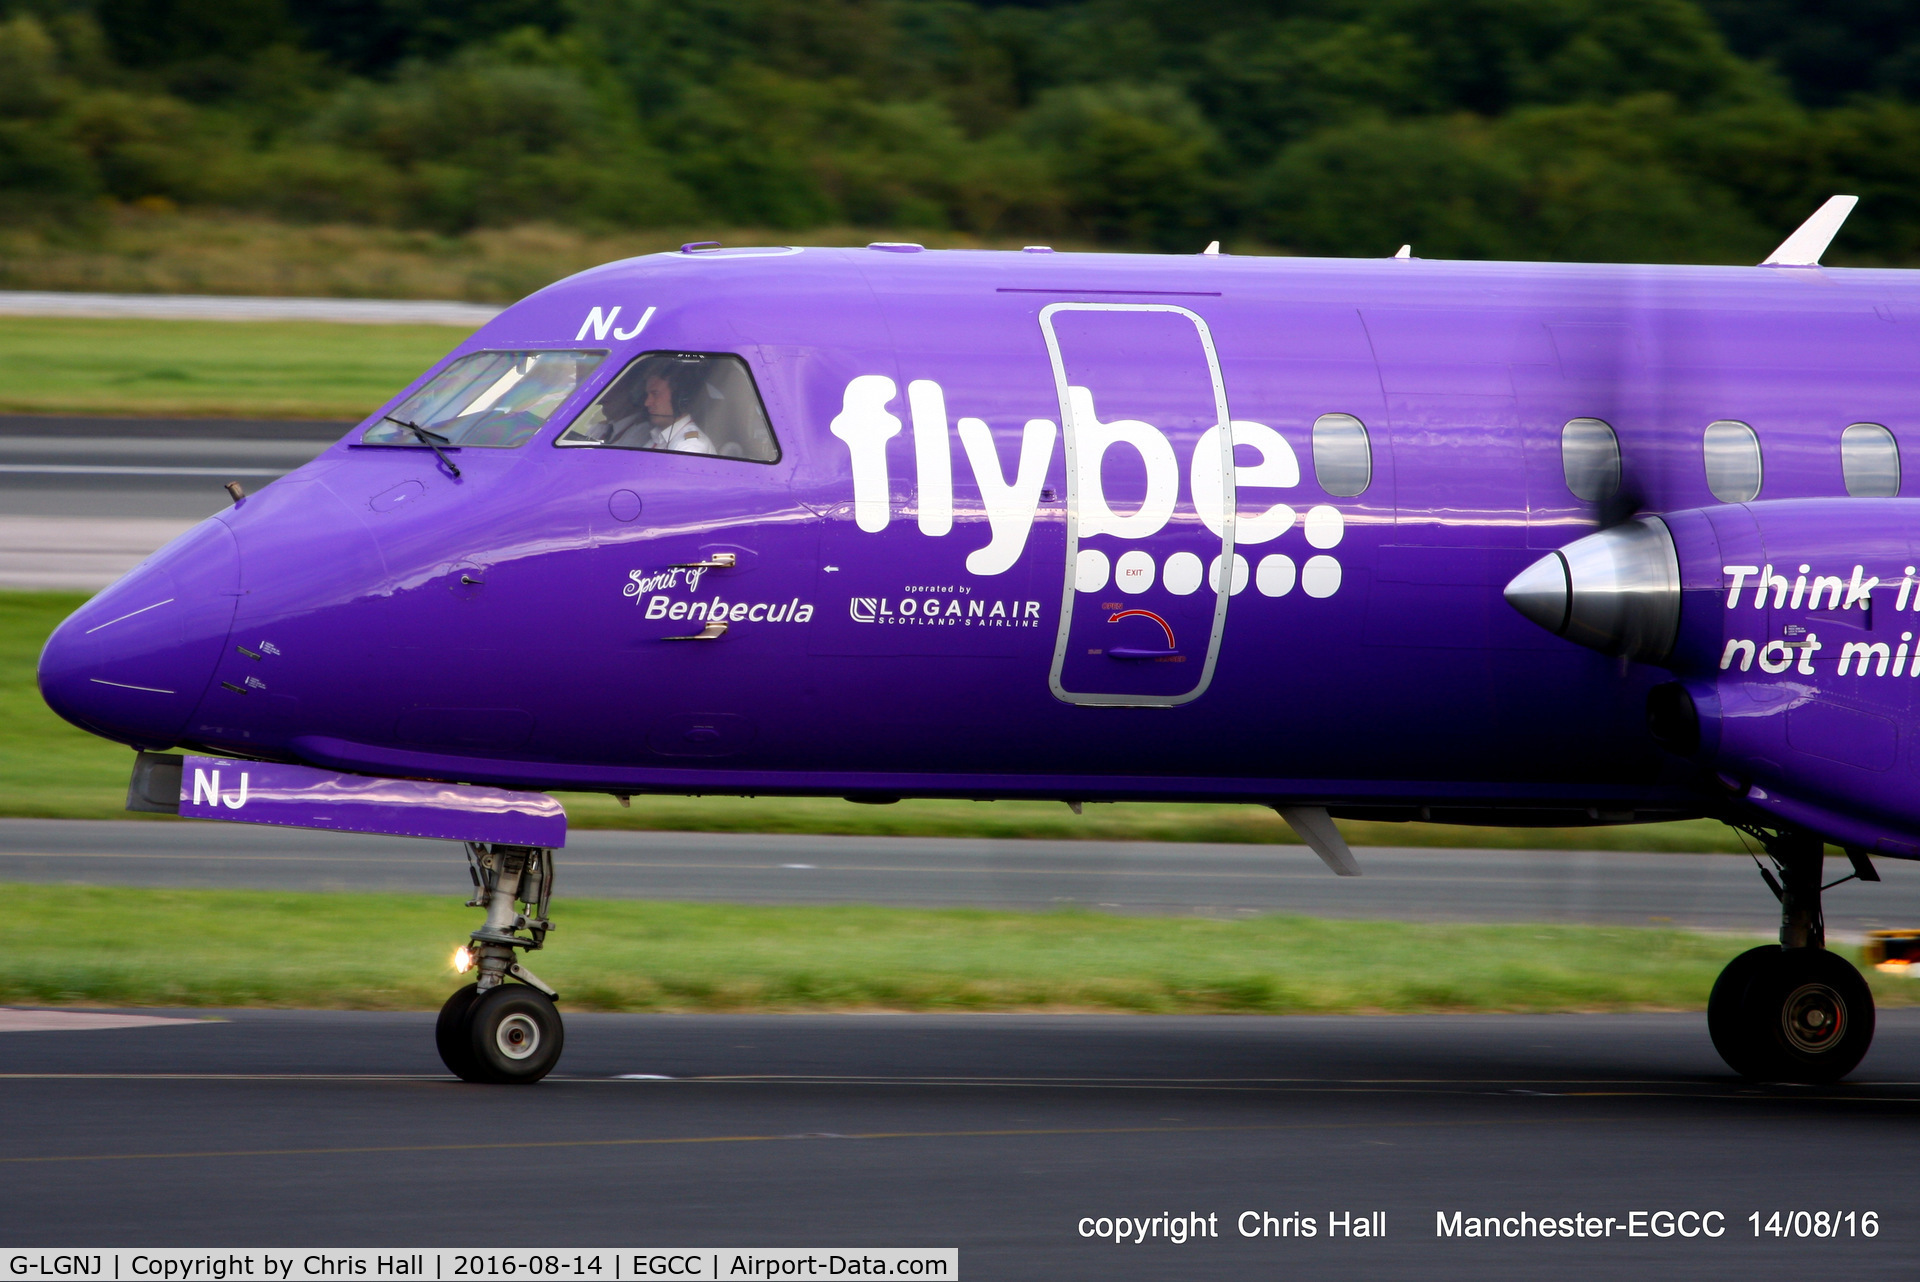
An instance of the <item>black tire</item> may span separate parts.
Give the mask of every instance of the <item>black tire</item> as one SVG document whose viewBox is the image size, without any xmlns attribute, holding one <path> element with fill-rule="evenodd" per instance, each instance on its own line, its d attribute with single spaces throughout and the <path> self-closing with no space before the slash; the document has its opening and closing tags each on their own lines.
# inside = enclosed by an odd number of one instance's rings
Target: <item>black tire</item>
<svg viewBox="0 0 1920 1282">
<path fill-rule="evenodd" d="M 477 1077 L 468 1079 L 503 1084 L 533 1084 L 548 1074 L 559 1059 L 565 1041 L 560 1015 L 551 999 L 537 989 L 521 984 L 503 984 L 479 996 L 466 1013 L 467 1043 Z"/>
<path fill-rule="evenodd" d="M 1826 949 L 1785 949 L 1761 968 L 1748 985 L 1742 1011 L 1761 1062 L 1752 1076 L 1768 1080 L 1820 1085 L 1837 1081 L 1857 1067 L 1872 1043 L 1876 1015 L 1870 988 L 1853 964 Z"/>
<path fill-rule="evenodd" d="M 479 992 L 476 984 L 470 984 L 452 993 L 441 1009 L 437 1020 L 435 1034 L 437 1050 L 446 1067 L 464 1081 L 478 1081 L 470 1047 L 466 1016 Z"/>
<path fill-rule="evenodd" d="M 1747 1077 L 1762 1077 L 1769 1065 L 1763 1051 L 1752 1035 L 1752 1024 L 1744 1014 L 1747 993 L 1752 980 L 1766 968 L 1768 962 L 1778 957 L 1783 950 L 1776 944 L 1754 948 L 1734 958 L 1723 970 L 1712 988 L 1707 1009 L 1708 1030 L 1715 1049 L 1734 1072 Z"/>
</svg>

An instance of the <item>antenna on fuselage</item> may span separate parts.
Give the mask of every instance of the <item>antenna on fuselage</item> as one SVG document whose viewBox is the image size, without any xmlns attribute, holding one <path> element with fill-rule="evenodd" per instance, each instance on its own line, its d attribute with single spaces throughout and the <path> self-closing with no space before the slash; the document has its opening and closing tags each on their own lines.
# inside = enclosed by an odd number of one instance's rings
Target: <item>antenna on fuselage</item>
<svg viewBox="0 0 1920 1282">
<path fill-rule="evenodd" d="M 1200 252 L 1204 256 L 1217 256 L 1221 253 L 1219 240 L 1210 241 L 1207 247 Z"/>
<path fill-rule="evenodd" d="M 1762 266 L 1819 266 L 1821 258 L 1858 202 L 1858 197 L 1850 195 L 1835 195 L 1827 201 L 1762 262 Z"/>
<path fill-rule="evenodd" d="M 1411 244 L 1404 244 L 1392 255 L 1396 259 L 1411 259 Z"/>
</svg>

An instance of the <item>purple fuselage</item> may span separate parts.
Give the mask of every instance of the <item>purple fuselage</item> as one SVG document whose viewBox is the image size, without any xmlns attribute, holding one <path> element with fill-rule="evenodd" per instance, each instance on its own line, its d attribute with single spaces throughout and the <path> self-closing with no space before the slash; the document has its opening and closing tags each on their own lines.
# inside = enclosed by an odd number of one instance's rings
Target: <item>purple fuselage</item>
<svg viewBox="0 0 1920 1282">
<path fill-rule="evenodd" d="M 1562 431 L 1570 419 L 1600 419 L 1616 432 L 1633 510 L 1656 514 L 1718 508 L 1702 465 L 1703 430 L 1720 419 L 1751 425 L 1765 461 L 1759 501 L 1844 497 L 1841 432 L 1864 421 L 1920 441 L 1920 279 L 1903 272 L 805 249 L 664 254 L 607 265 L 551 286 L 510 309 L 455 350 L 607 350 L 595 376 L 519 448 L 458 450 L 456 480 L 429 449 L 359 444 L 361 431 L 172 544 L 79 611 L 50 640 L 40 671 L 46 700 L 73 722 L 119 741 L 389 775 L 527 788 L 649 792 L 1257 801 L 1331 805 L 1336 813 L 1523 823 L 1669 818 L 1723 809 L 1727 773 L 1660 747 L 1647 729 L 1647 692 L 1672 674 L 1563 641 L 1508 607 L 1501 588 L 1531 563 L 1615 517 L 1569 490 Z M 634 450 L 556 448 L 553 441 L 635 355 L 666 351 L 743 357 L 780 445 L 778 462 Z M 1894 726 L 1870 767 L 1830 753 L 1803 768 L 1878 772 L 1878 831 L 1914 830 L 1911 682 L 1840 678 L 1822 654 L 1827 692 Z M 1364 425 L 1364 489 L 1316 452 L 1315 423 Z M 1889 594 L 1913 545 L 1903 532 L 1883 549 Z M 717 619 L 725 635 L 685 642 Z"/>
</svg>

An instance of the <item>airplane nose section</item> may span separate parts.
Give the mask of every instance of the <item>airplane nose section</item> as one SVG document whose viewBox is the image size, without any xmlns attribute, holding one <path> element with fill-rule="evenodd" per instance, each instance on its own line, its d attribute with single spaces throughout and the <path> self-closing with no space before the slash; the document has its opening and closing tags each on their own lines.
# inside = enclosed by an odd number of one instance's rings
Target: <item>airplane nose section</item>
<svg viewBox="0 0 1920 1282">
<path fill-rule="evenodd" d="M 1511 581 L 1503 591 L 1507 601 L 1522 615 L 1557 635 L 1590 648 L 1643 662 L 1658 663 L 1670 656 L 1678 635 L 1681 594 L 1679 559 L 1670 531 L 1658 518 L 1643 517 L 1580 539 L 1534 563 Z"/>
<path fill-rule="evenodd" d="M 50 637 L 41 655 L 38 676 L 43 699 L 62 717 L 92 733 L 151 750 L 174 746 L 206 688 L 230 633 L 239 591 L 239 559 L 233 534 L 223 522 L 210 518 L 149 558 L 62 623 Z"/>
</svg>

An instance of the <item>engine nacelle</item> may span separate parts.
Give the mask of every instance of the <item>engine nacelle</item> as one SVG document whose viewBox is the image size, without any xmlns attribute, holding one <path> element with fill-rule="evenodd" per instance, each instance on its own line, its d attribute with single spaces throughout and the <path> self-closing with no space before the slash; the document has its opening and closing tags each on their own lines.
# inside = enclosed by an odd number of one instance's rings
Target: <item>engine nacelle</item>
<svg viewBox="0 0 1920 1282">
<path fill-rule="evenodd" d="M 1735 795 L 1776 820 L 1809 829 L 1835 843 L 1920 859 L 1920 656 L 1913 645 L 1920 621 L 1915 569 L 1920 560 L 1920 499 L 1813 499 L 1730 505 L 1645 517 L 1582 539 L 1528 567 L 1506 590 L 1517 610 L 1571 641 L 1669 668 L 1681 679 L 1655 690 L 1649 704 L 1650 725 L 1664 745 L 1705 765 Z"/>
</svg>

